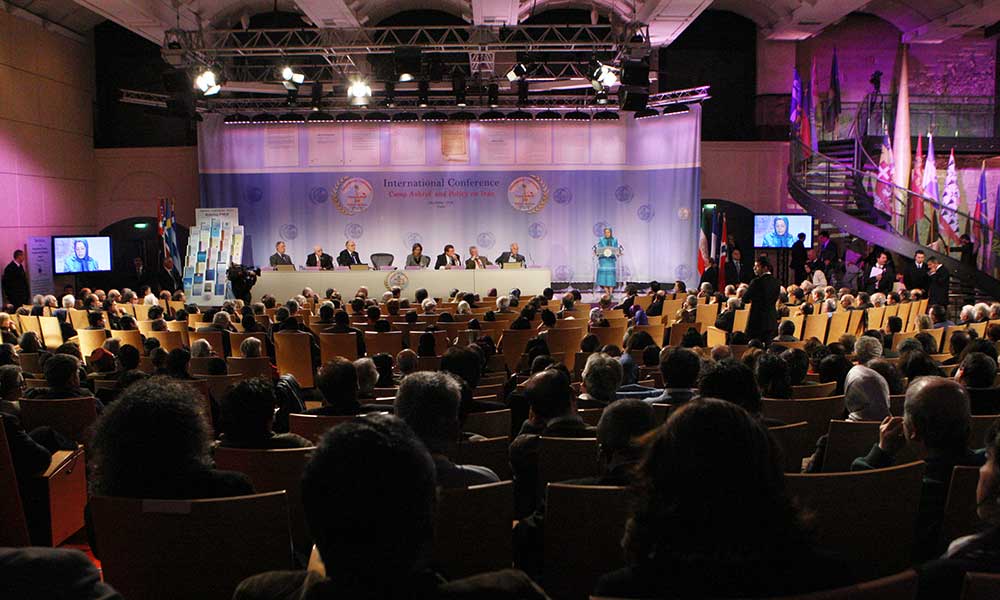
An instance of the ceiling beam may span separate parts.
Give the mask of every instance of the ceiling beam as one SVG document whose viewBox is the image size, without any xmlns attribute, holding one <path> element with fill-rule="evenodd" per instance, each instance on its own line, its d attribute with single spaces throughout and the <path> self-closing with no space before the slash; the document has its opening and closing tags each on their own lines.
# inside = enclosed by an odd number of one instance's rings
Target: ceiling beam
<svg viewBox="0 0 1000 600">
<path fill-rule="evenodd" d="M 958 37 L 980 27 L 988 27 L 1000 20 L 1000 1 L 965 0 L 965 5 L 925 24 L 904 33 L 901 40 L 905 43 L 940 43 Z"/>
<path fill-rule="evenodd" d="M 362 26 L 353 10 L 348 6 L 344 0 L 295 0 L 296 4 L 313 23 L 316 27 L 325 28 L 353 28 Z"/>
<path fill-rule="evenodd" d="M 812 0 L 800 0 L 799 6 L 794 9 L 772 26 L 762 30 L 767 40 L 778 41 L 792 41 L 808 39 L 816 35 L 829 26 L 837 22 L 850 13 L 869 4 L 870 0 L 839 0 L 835 2 L 826 1 L 820 2 Z"/>
<path fill-rule="evenodd" d="M 182 4 L 176 11 L 172 2 L 165 0 L 75 0 L 76 3 L 146 38 L 160 46 L 164 43 L 165 32 L 179 25 L 183 30 L 198 30 L 199 20 L 198 15 Z"/>
<path fill-rule="evenodd" d="M 510 25 L 517 24 L 520 3 L 519 0 L 472 0 L 473 24 L 478 26 L 487 25 Z"/>
<path fill-rule="evenodd" d="M 636 16 L 637 21 L 648 25 L 651 46 L 666 46 L 676 39 L 706 8 L 712 4 L 712 0 L 649 0 L 641 6 Z"/>
</svg>

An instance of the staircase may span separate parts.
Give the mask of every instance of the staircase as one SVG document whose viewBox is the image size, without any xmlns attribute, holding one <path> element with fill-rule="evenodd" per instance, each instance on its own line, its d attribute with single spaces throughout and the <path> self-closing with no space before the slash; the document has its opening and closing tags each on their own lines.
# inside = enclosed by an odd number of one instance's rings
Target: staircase
<svg viewBox="0 0 1000 600">
<path fill-rule="evenodd" d="M 1000 281 L 977 269 L 963 264 L 949 255 L 936 253 L 900 234 L 892 228 L 888 215 L 875 209 L 874 200 L 863 182 L 876 167 L 867 157 L 874 155 L 873 149 L 862 148 L 870 143 L 862 138 L 821 143 L 819 152 L 813 152 L 794 138 L 791 143 L 791 157 L 788 188 L 791 196 L 805 211 L 817 218 L 820 231 L 829 230 L 831 237 L 856 237 L 906 257 L 911 257 L 919 248 L 930 256 L 936 256 L 952 272 L 951 306 L 965 304 L 968 297 L 1000 299 Z M 935 205 L 935 200 L 924 198 L 924 202 Z M 972 287 L 963 287 L 963 282 L 968 282 Z"/>
</svg>

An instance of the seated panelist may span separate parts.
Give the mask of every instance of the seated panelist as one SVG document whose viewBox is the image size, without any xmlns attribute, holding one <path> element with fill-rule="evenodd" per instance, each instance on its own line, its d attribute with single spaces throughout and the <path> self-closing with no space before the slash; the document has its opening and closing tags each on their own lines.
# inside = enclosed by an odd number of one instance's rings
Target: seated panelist
<svg viewBox="0 0 1000 600">
<path fill-rule="evenodd" d="M 504 252 L 496 259 L 496 263 L 521 263 L 525 263 L 525 257 L 519 253 L 519 247 L 517 243 L 511 243 L 509 251 Z"/>
<path fill-rule="evenodd" d="M 280 241 L 275 244 L 276 252 L 270 256 L 269 262 L 272 267 L 283 265 L 292 265 L 294 264 L 291 257 L 285 253 L 286 251 L 286 245 L 284 241 Z"/>
<path fill-rule="evenodd" d="M 323 252 L 322 246 L 316 245 L 314 248 L 314 253 L 310 254 L 307 258 L 306 266 L 311 267 L 319 267 L 322 269 L 333 269 L 333 261 L 332 256 Z"/>
<path fill-rule="evenodd" d="M 426 269 L 430 264 L 430 257 L 422 253 L 423 249 L 421 243 L 414 243 L 411 250 L 411 254 L 407 255 L 405 263 L 406 267 L 418 266 Z"/>
<path fill-rule="evenodd" d="M 461 259 L 455 251 L 454 245 L 449 244 L 444 247 L 444 252 L 438 256 L 434 268 L 439 269 L 443 267 L 456 267 L 461 265 Z"/>
<path fill-rule="evenodd" d="M 466 269 L 482 269 L 492 264 L 487 258 L 479 255 L 478 248 L 472 245 L 469 249 L 469 257 L 466 261 Z"/>
<path fill-rule="evenodd" d="M 348 240 L 345 245 L 345 249 L 340 252 L 337 259 L 338 265 L 345 266 L 367 264 L 360 260 L 359 254 L 356 250 L 356 244 L 354 240 Z"/>
</svg>

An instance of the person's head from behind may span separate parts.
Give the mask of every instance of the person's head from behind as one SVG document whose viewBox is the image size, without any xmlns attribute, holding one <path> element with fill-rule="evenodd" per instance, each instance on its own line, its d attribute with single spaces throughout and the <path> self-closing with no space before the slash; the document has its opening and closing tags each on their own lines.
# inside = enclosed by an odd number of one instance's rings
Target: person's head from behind
<svg viewBox="0 0 1000 600">
<path fill-rule="evenodd" d="M 947 320 L 947 315 L 945 307 L 938 304 L 932 305 L 929 312 L 931 316 L 934 323 L 939 323 L 943 322 Z"/>
<path fill-rule="evenodd" d="M 941 369 L 935 361 L 924 350 L 915 350 L 902 353 L 899 362 L 899 367 L 903 375 L 908 378 L 911 383 L 918 377 L 925 376 L 938 376 L 942 375 Z"/>
<path fill-rule="evenodd" d="M 477 387 L 481 376 L 481 364 L 479 354 L 467 348 L 453 346 L 448 348 L 441 357 L 441 370 L 453 375 L 471 388 Z"/>
<path fill-rule="evenodd" d="M 396 359 L 396 364 L 402 376 L 405 376 L 416 371 L 418 363 L 418 355 L 412 350 L 408 349 L 404 349 L 397 354 Z"/>
<path fill-rule="evenodd" d="M 597 438 L 601 459 L 606 466 L 612 466 L 616 463 L 637 461 L 643 449 L 638 439 L 656 427 L 656 419 L 651 405 L 638 399 L 623 399 L 608 405 L 603 411 L 597 427 Z"/>
<path fill-rule="evenodd" d="M 949 351 L 952 356 L 959 356 L 966 347 L 968 346 L 972 339 L 970 335 L 967 331 L 959 330 L 953 332 L 949 341 Z"/>
<path fill-rule="evenodd" d="M 958 381 L 968 388 L 990 388 L 994 387 L 997 370 L 997 361 L 985 354 L 980 352 L 971 352 L 965 356 L 958 370 L 957 375 Z"/>
<path fill-rule="evenodd" d="M 242 380 L 228 390 L 223 398 L 222 409 L 223 433 L 228 441 L 246 441 L 264 439 L 271 434 L 277 399 L 272 383 L 265 378 L 252 378 Z"/>
<path fill-rule="evenodd" d="M 603 353 L 593 353 L 588 358 L 582 373 L 583 385 L 589 395 L 598 400 L 608 403 L 615 401 L 616 392 L 623 378 L 623 369 L 621 363 L 613 357 Z"/>
<path fill-rule="evenodd" d="M 853 365 L 843 354 L 829 354 L 820 361 L 817 370 L 819 377 L 820 383 L 836 382 L 835 390 L 832 395 L 843 395 L 845 377 Z"/>
<path fill-rule="evenodd" d="M 190 375 L 188 371 L 191 355 L 187 349 L 181 348 L 175 348 L 169 352 L 166 363 L 167 374 L 173 377 L 181 377 L 186 378 Z"/>
<path fill-rule="evenodd" d="M 353 361 L 357 376 L 359 394 L 366 396 L 370 396 L 373 392 L 378 379 L 378 371 L 372 358 L 367 357 L 363 357 Z"/>
<path fill-rule="evenodd" d="M 925 376 L 912 381 L 907 390 L 904 405 L 903 426 L 907 441 L 916 442 L 929 452 L 960 453 L 967 449 L 970 429 L 970 403 L 967 391 L 956 380 L 933 376 Z"/>
<path fill-rule="evenodd" d="M 794 322 L 790 320 L 785 320 L 781 322 L 778 330 L 779 336 L 789 336 L 794 337 L 796 328 L 796 326 Z"/>
<path fill-rule="evenodd" d="M 868 361 L 865 366 L 877 372 L 887 383 L 890 395 L 900 395 L 905 393 L 906 387 L 902 376 L 894 363 L 881 358 Z"/>
<path fill-rule="evenodd" d="M 650 344 L 642 348 L 642 365 L 648 367 L 658 367 L 661 349 L 655 344 Z"/>
<path fill-rule="evenodd" d="M 590 353 L 598 351 L 600 344 L 599 338 L 593 334 L 588 334 L 581 340 L 580 351 Z"/>
<path fill-rule="evenodd" d="M 395 397 L 395 414 L 405 421 L 432 453 L 448 454 L 458 439 L 460 431 L 459 409 L 461 397 L 461 386 L 455 377 L 447 373 L 424 371 L 407 376 L 401 383 Z"/>
<path fill-rule="evenodd" d="M 240 352 L 244 358 L 258 358 L 263 356 L 263 344 L 259 338 L 255 337 L 248 337 L 241 342 L 240 347 Z"/>
<path fill-rule="evenodd" d="M 699 396 L 703 398 L 718 398 L 739 405 L 748 412 L 755 415 L 759 414 L 761 406 L 761 398 L 754 374 L 750 367 L 741 361 L 726 359 L 710 365 L 703 369 L 699 378 L 698 386 Z"/>
<path fill-rule="evenodd" d="M 639 496 L 634 512 L 627 523 L 623 545 L 632 564 L 666 564 L 675 556 L 697 556 L 704 560 L 725 559 L 741 556 L 757 558 L 773 552 L 774 539 L 796 547 L 801 541 L 796 514 L 784 492 L 781 454 L 763 426 L 747 412 L 729 402 L 709 398 L 692 401 L 674 411 L 665 424 L 647 436 L 647 450 L 637 470 Z M 715 441 L 705 444 L 707 436 Z"/>
<path fill-rule="evenodd" d="M 700 369 L 700 360 L 697 354 L 688 348 L 679 347 L 665 350 L 662 354 L 659 364 L 659 368 L 663 381 L 664 387 L 678 389 L 691 389 L 696 387 Z"/>
<path fill-rule="evenodd" d="M 21 368 L 18 365 L 6 364 L 0 367 L 0 400 L 9 401 L 13 402 L 19 400 L 25 386 L 25 382 Z"/>
<path fill-rule="evenodd" d="M 784 360 L 778 355 L 767 351 L 759 357 L 755 367 L 755 374 L 762 397 L 786 399 L 791 398 L 790 378 L 788 374 L 788 367 Z"/>
<path fill-rule="evenodd" d="M 432 332 L 423 332 L 418 339 L 417 352 L 418 356 L 425 357 L 432 357 L 437 356 L 436 341 Z"/>
<path fill-rule="evenodd" d="M 69 388 L 76 388 L 80 386 L 79 369 L 80 364 L 78 359 L 72 356 L 65 354 L 54 354 L 45 361 L 43 367 L 43 373 L 48 387 L 64 389 Z"/>
<path fill-rule="evenodd" d="M 307 523 L 326 568 L 327 577 L 337 583 L 337 589 L 363 591 L 366 596 L 378 597 L 377 589 L 404 585 L 409 577 L 425 568 L 432 542 L 436 501 L 436 481 L 434 464 L 425 446 L 403 421 L 394 417 L 378 415 L 359 419 L 339 425 L 323 436 L 304 471 L 302 479 L 302 499 Z"/>
<path fill-rule="evenodd" d="M 809 361 L 808 356 L 804 350 L 797 348 L 784 350 L 780 355 L 788 367 L 789 381 L 790 385 L 802 385 L 809 368 Z"/>
<path fill-rule="evenodd" d="M 546 421 L 571 414 L 575 411 L 575 404 L 569 379 L 561 370 L 551 368 L 532 375 L 525 384 L 524 394 L 532 414 L 538 419 Z"/>
<path fill-rule="evenodd" d="M 322 394 L 325 403 L 330 404 L 338 400 L 346 402 L 356 401 L 359 391 L 357 370 L 352 362 L 342 357 L 336 357 L 322 366 L 317 377 L 316 386 Z"/>
<path fill-rule="evenodd" d="M 209 342 L 205 339 L 197 339 L 191 343 L 191 358 L 205 358 L 213 355 L 213 350 Z"/>
<path fill-rule="evenodd" d="M 863 335 L 856 340 L 854 347 L 855 360 L 860 364 L 865 364 L 871 360 L 881 358 L 883 351 L 882 345 L 878 338 Z"/>
<path fill-rule="evenodd" d="M 92 448 L 95 456 L 96 476 L 92 481 L 96 492 L 103 495 L 134 497 L 145 497 L 145 489 L 159 479 L 170 479 L 179 474 L 201 469 L 210 464 L 208 427 L 195 398 L 196 391 L 184 384 L 160 376 L 136 382 L 123 391 L 119 398 L 105 409 L 95 426 Z"/>
</svg>

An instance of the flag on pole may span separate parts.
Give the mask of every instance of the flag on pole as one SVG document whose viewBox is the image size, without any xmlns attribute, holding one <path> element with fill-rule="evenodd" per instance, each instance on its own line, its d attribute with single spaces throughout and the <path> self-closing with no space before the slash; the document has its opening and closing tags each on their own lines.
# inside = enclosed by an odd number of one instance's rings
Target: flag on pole
<svg viewBox="0 0 1000 600">
<path fill-rule="evenodd" d="M 714 209 L 712 212 L 710 245 L 710 257 L 714 259 L 718 259 L 719 243 L 719 237 L 721 233 L 718 210 Z"/>
<path fill-rule="evenodd" d="M 894 172 L 892 180 L 899 193 L 894 193 L 893 204 L 893 215 L 899 214 L 905 220 L 905 214 L 900 210 L 895 210 L 897 202 L 906 207 L 906 197 L 905 192 L 910 178 L 911 142 L 909 96 L 908 89 L 908 57 L 907 45 L 902 45 L 902 51 L 893 137 L 893 166 Z M 904 229 L 904 223 L 900 222 L 894 224 L 897 231 Z"/>
<path fill-rule="evenodd" d="M 940 203 L 940 198 L 938 186 L 932 134 L 928 132 L 928 147 L 927 154 L 923 171 L 922 188 L 925 196 L 936 202 Z M 938 238 L 936 218 L 937 220 L 937 212 L 936 207 L 933 207 L 931 220 L 934 225 L 932 230 L 929 231 L 928 245 Z M 932 238 L 929 233 L 935 233 Z"/>
<path fill-rule="evenodd" d="M 959 243 L 959 228 L 957 211 L 960 205 L 960 192 L 957 180 L 957 173 L 953 148 L 950 154 L 947 168 L 944 189 L 941 202 L 942 207 L 939 212 L 941 232 L 949 243 Z"/>
<path fill-rule="evenodd" d="M 834 48 L 831 66 L 831 75 L 830 84 L 827 101 L 824 114 L 824 130 L 836 132 L 837 127 L 837 121 L 842 110 L 841 101 L 841 92 L 838 63 L 836 48 Z"/>
<path fill-rule="evenodd" d="M 993 258 L 995 254 L 994 245 L 1000 243 L 1000 239 L 997 238 L 998 233 L 996 232 L 1000 231 L 1000 184 L 998 184 L 997 190 L 995 198 L 993 224 L 990 239 L 990 246 L 988 250 L 988 270 L 998 265 L 993 264 Z M 985 252 L 982 248 L 979 252 Z"/>
<path fill-rule="evenodd" d="M 802 82 L 798 72 L 797 68 L 793 68 L 793 79 L 791 95 L 790 114 L 789 118 L 792 128 L 793 135 L 797 134 L 797 130 L 801 119 L 802 101 Z"/>
<path fill-rule="evenodd" d="M 699 274 L 703 274 L 709 263 L 710 254 L 708 238 L 705 233 L 705 217 L 703 210 L 699 228 L 699 240 L 697 264 Z"/>
<path fill-rule="evenodd" d="M 159 207 L 159 231 L 163 244 L 163 256 L 172 258 L 176 269 L 180 272 L 183 272 L 183 264 L 181 261 L 178 247 L 175 224 L 174 201 L 160 198 Z"/>
<path fill-rule="evenodd" d="M 892 183 L 893 179 L 894 170 L 892 146 L 887 133 L 883 138 L 882 148 L 879 163 L 879 167 L 874 196 L 876 209 L 888 214 L 891 223 L 894 213 L 893 209 L 894 201 L 894 196 Z"/>
<path fill-rule="evenodd" d="M 910 188 L 911 192 L 907 216 L 907 222 L 906 227 L 911 233 L 913 241 L 918 241 L 918 232 L 919 222 L 924 218 L 924 201 L 920 196 L 924 192 L 923 188 L 922 137 L 918 137 L 918 144 L 912 170 Z"/>
<path fill-rule="evenodd" d="M 719 275 L 718 286 L 717 291 L 721 291 L 726 285 L 725 269 L 729 252 L 728 247 L 728 237 L 726 215 L 722 213 L 721 221 L 722 219 L 721 240 L 718 265 Z"/>
<path fill-rule="evenodd" d="M 974 210 L 972 214 L 973 226 L 975 238 L 978 242 L 980 247 L 979 257 L 981 269 L 985 265 L 987 250 L 989 243 L 987 232 L 988 232 L 988 218 L 986 176 L 985 159 L 982 164 Z"/>
<path fill-rule="evenodd" d="M 810 78 L 805 114 L 808 121 L 806 128 L 808 130 L 809 140 L 808 145 L 813 152 L 818 152 L 817 114 L 818 96 L 818 79 L 816 71 L 816 61 L 814 56 L 811 63 Z"/>
</svg>

